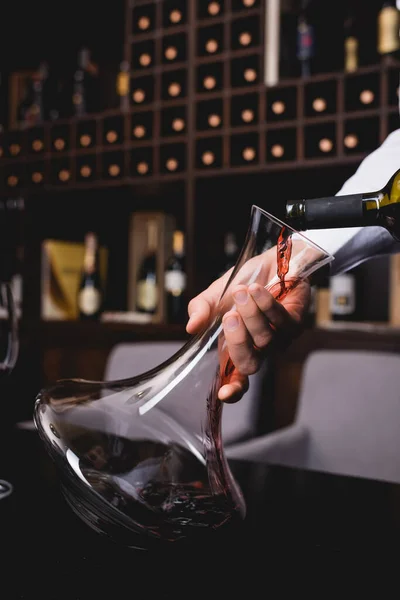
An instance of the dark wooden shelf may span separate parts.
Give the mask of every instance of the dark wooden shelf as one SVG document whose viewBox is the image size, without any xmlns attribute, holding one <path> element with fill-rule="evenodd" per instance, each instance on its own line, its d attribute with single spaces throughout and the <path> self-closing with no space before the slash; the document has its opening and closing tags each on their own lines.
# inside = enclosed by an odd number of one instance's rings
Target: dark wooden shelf
<svg viewBox="0 0 400 600">
<path fill-rule="evenodd" d="M 46 345 L 73 342 L 75 345 L 79 339 L 85 340 L 85 344 L 95 345 L 101 339 L 106 342 L 117 340 L 121 341 L 134 340 L 167 340 L 169 339 L 184 340 L 189 338 L 184 325 L 152 324 L 110 323 L 106 323 L 99 321 L 56 321 L 40 321 L 35 325 L 31 325 L 30 329 L 34 328 L 39 330 L 40 334 L 41 343 Z"/>
</svg>

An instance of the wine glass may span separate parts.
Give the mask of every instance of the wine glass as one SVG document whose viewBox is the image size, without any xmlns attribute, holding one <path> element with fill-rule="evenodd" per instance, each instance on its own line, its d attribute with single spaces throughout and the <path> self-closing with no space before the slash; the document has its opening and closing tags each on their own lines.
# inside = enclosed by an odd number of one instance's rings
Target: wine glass
<svg viewBox="0 0 400 600">
<path fill-rule="evenodd" d="M 2 281 L 0 284 L 0 380 L 0 387 L 2 381 L 8 377 L 15 365 L 18 357 L 19 345 L 17 316 L 11 286 L 9 282 Z M 0 478 L 0 501 L 11 494 L 13 489 L 11 483 Z"/>
</svg>

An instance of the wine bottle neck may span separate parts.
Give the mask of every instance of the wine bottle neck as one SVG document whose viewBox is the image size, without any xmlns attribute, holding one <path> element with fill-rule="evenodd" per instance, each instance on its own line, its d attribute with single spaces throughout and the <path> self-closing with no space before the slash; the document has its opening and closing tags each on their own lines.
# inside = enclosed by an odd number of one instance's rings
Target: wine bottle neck
<svg viewBox="0 0 400 600">
<path fill-rule="evenodd" d="M 321 229 L 355 227 L 373 225 L 382 225 L 379 221 L 380 209 L 385 195 L 381 192 L 336 196 L 287 202 L 286 207 L 286 221 L 295 229 L 302 231 L 310 229 Z"/>
</svg>

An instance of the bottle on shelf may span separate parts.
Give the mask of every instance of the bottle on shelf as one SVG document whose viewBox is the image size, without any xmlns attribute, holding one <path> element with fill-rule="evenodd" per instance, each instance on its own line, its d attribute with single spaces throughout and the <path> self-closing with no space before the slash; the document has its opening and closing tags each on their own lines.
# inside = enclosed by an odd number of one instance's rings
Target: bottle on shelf
<svg viewBox="0 0 400 600">
<path fill-rule="evenodd" d="M 297 29 L 297 58 L 300 63 L 301 69 L 301 77 L 309 77 L 312 73 L 312 61 L 315 51 L 315 46 L 314 27 L 310 22 L 307 13 L 307 8 L 310 0 L 302 0 L 300 13 L 298 18 Z"/>
<path fill-rule="evenodd" d="M 98 319 L 102 311 L 103 301 L 103 294 L 99 266 L 99 249 L 98 238 L 96 234 L 92 232 L 88 232 L 85 237 L 84 244 L 84 254 L 82 274 L 78 294 L 78 306 L 80 319 L 90 320 L 94 320 Z"/>
<path fill-rule="evenodd" d="M 335 275 L 330 277 L 329 295 L 330 297 L 330 314 L 333 321 L 352 321 L 356 320 L 356 279 L 354 274 L 350 273 L 343 273 L 345 274 Z"/>
<path fill-rule="evenodd" d="M 157 310 L 159 299 L 159 284 L 157 277 L 157 222 L 151 219 L 147 221 L 147 250 L 141 262 L 138 272 L 136 291 L 136 308 L 138 312 L 149 314 L 154 314 Z"/>
<path fill-rule="evenodd" d="M 235 233 L 231 231 L 227 231 L 224 237 L 223 259 L 222 266 L 219 272 L 219 277 L 221 276 L 231 269 L 236 263 L 238 256 L 239 249 Z"/>
<path fill-rule="evenodd" d="M 351 14 L 347 16 L 344 25 L 344 30 L 345 34 L 344 41 L 344 69 L 346 73 L 354 72 L 358 69 L 359 63 L 359 41 L 355 26 L 355 21 L 354 16 Z"/>
<path fill-rule="evenodd" d="M 44 99 L 44 89 L 48 76 L 48 63 L 44 61 L 39 64 L 37 69 L 32 75 L 28 81 L 26 92 L 23 98 L 18 111 L 19 114 L 18 119 L 22 128 L 26 128 L 35 126 L 43 122 L 45 118 Z"/>
<path fill-rule="evenodd" d="M 84 47 L 79 50 L 78 55 L 77 67 L 74 73 L 73 82 L 73 92 L 72 97 L 73 111 L 76 116 L 82 116 L 87 113 L 94 112 L 98 109 L 98 77 L 99 71 L 98 66 L 92 61 L 90 50 Z"/>
<path fill-rule="evenodd" d="M 130 66 L 128 61 L 125 60 L 120 63 L 120 68 L 117 77 L 116 85 L 117 91 L 120 101 L 120 107 L 121 111 L 126 112 L 129 110 L 130 102 L 129 96 L 130 90 Z"/>
<path fill-rule="evenodd" d="M 298 230 L 338 228 L 364 226 L 380 226 L 387 229 L 396 240 L 400 240 L 400 168 L 392 176 L 384 187 L 376 191 L 350 195 L 337 196 L 314 199 L 306 199 L 295 201 L 286 202 L 285 218 L 286 222 Z"/>
<path fill-rule="evenodd" d="M 393 58 L 400 59 L 400 12 L 397 0 L 384 0 L 384 1 L 378 14 L 378 45 L 377 49 L 380 56 L 386 59 L 391 57 Z"/>
<path fill-rule="evenodd" d="M 184 233 L 177 229 L 173 234 L 173 249 L 172 254 L 168 259 L 165 266 L 165 278 L 166 306 L 167 322 L 173 324 L 179 324 L 184 322 L 187 317 L 187 303 L 185 295 L 186 285 L 186 281 L 185 260 Z"/>
</svg>

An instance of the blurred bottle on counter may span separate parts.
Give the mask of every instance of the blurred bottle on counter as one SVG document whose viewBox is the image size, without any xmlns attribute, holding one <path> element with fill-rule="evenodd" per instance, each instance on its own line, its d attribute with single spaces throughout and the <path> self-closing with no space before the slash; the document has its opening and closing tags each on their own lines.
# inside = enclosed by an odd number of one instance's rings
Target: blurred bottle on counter
<svg viewBox="0 0 400 600">
<path fill-rule="evenodd" d="M 184 234 L 182 231 L 176 230 L 173 234 L 173 250 L 172 255 L 168 258 L 165 268 L 165 276 L 166 306 L 167 322 L 173 324 L 179 324 L 184 322 L 187 317 L 186 280 Z"/>
<path fill-rule="evenodd" d="M 78 305 L 79 315 L 81 319 L 90 320 L 95 320 L 99 318 L 103 307 L 103 294 L 99 266 L 99 247 L 97 235 L 92 232 L 88 232 L 85 237 L 84 248 L 84 255 L 82 273 L 78 294 Z"/>
<path fill-rule="evenodd" d="M 147 221 L 147 247 L 139 268 L 138 272 L 136 290 L 136 311 L 152 315 L 157 311 L 159 299 L 159 283 L 157 279 L 157 254 L 156 256 L 158 231 L 156 221 L 151 219 Z"/>
</svg>

